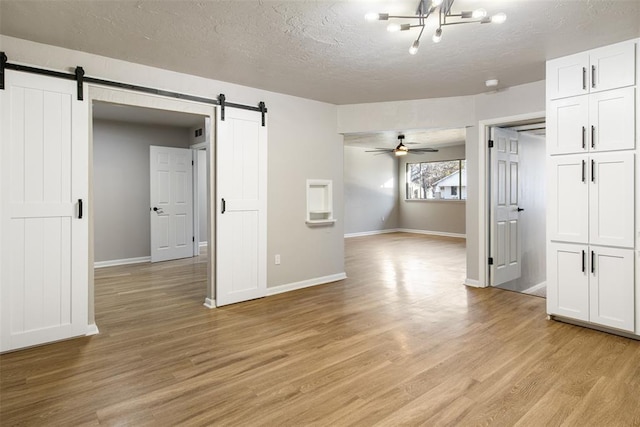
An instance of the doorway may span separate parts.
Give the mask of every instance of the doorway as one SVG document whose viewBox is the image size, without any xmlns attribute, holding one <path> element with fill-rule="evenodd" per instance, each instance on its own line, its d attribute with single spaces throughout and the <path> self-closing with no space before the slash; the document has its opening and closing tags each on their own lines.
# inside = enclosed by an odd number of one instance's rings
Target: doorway
<svg viewBox="0 0 640 427">
<path fill-rule="evenodd" d="M 210 124 L 215 113 L 214 106 L 135 93 L 122 90 L 91 86 L 89 90 L 91 106 L 89 121 L 90 127 L 90 164 L 94 164 L 96 154 L 94 145 L 95 139 L 95 130 L 93 122 L 94 110 L 97 106 L 98 110 L 106 104 L 111 107 L 112 120 L 118 117 L 113 110 L 121 109 L 120 116 L 125 115 L 130 120 L 154 117 L 153 121 L 165 124 L 170 123 L 180 123 L 184 137 L 183 147 L 189 148 L 196 142 L 191 128 L 203 129 L 207 117 Z M 100 216 L 95 178 L 96 171 L 91 167 L 90 175 L 89 214 L 90 227 L 89 251 L 90 265 L 94 264 L 100 254 L 96 250 L 98 235 L 96 216 Z M 206 288 L 202 289 L 205 305 L 214 298 L 214 270 L 211 250 L 206 253 Z M 95 318 L 95 308 L 94 271 L 90 268 L 89 287 L 89 319 Z M 206 215 L 207 231 L 207 241 L 212 243 L 213 228 L 214 221 L 211 214 L 212 210 L 209 205 Z M 149 192 L 145 198 L 136 202 L 144 204 L 144 213 L 149 219 Z M 146 171 L 137 171 L 148 178 L 149 152 L 146 146 L 143 154 L 146 159 Z M 115 210 L 121 210 L 126 213 L 131 206 L 118 203 Z M 212 183 L 213 179 L 212 174 L 208 174 L 206 188 L 213 188 Z M 207 162 L 211 164 L 213 157 L 211 150 L 207 150 Z M 213 132 L 209 131 L 207 135 L 210 145 Z M 151 239 L 144 243 L 149 248 Z M 97 333 L 97 326 L 94 326 L 94 332 Z M 130 200 L 132 206 L 136 200 Z M 213 202 L 208 200 L 209 204 Z"/>
<path fill-rule="evenodd" d="M 513 130 L 520 135 L 528 134 L 524 138 L 526 145 L 525 156 L 529 148 L 538 152 L 532 156 L 537 158 L 544 146 L 545 111 L 537 112 L 479 122 L 479 140 L 483 142 L 485 148 L 478 151 L 478 162 L 479 174 L 484 181 L 479 187 L 478 196 L 480 209 L 479 214 L 479 273 L 482 280 L 481 286 L 494 286 L 495 269 L 492 265 L 494 252 L 491 241 L 495 238 L 491 208 L 492 198 L 492 177 L 490 141 L 493 128 L 505 128 Z M 522 265 L 528 264 L 518 278 L 511 278 L 508 286 L 519 292 L 525 290 L 530 293 L 544 293 L 545 280 L 540 278 L 540 273 L 546 272 L 546 245 L 543 241 L 537 242 L 531 239 L 526 242 L 521 253 L 525 258 Z M 537 175 L 536 181 L 531 180 L 520 189 L 520 195 L 526 191 L 521 208 L 525 209 L 522 216 L 526 213 L 531 212 L 530 217 L 537 216 L 535 227 L 540 230 L 540 224 L 546 217 L 546 212 L 543 206 L 546 199 L 542 190 L 546 181 L 544 176 L 545 164 L 535 165 L 535 159 L 529 170 L 532 175 Z M 536 194 L 537 203 L 530 202 L 532 189 Z M 541 237 L 545 235 L 544 229 L 535 237 Z M 525 207 L 524 202 L 527 198 L 530 208 Z M 522 224 L 530 222 L 523 218 Z M 535 270 L 537 274 L 532 274 L 529 270 Z M 536 142 L 527 142 L 531 138 Z"/>
</svg>

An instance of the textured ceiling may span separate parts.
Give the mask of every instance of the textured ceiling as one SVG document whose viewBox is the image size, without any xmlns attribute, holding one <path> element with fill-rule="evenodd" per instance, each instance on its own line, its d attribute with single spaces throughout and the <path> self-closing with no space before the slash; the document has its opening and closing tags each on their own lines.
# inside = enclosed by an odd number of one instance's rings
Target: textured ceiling
<svg viewBox="0 0 640 427">
<path fill-rule="evenodd" d="M 466 132 L 465 128 L 456 128 L 452 129 L 434 129 L 408 130 L 403 132 L 393 131 L 387 131 L 367 133 L 353 133 L 344 135 L 344 145 L 349 146 L 356 146 L 370 148 L 395 148 L 398 144 L 398 135 L 401 134 L 405 135 L 404 144 L 410 148 L 441 148 L 447 146 L 461 145 L 465 144 Z"/>
<path fill-rule="evenodd" d="M 94 102 L 92 109 L 93 118 L 100 120 L 107 120 L 141 124 L 158 125 L 186 128 L 191 128 L 204 125 L 205 120 L 203 116 L 193 114 L 149 108 L 102 102 Z"/>
<path fill-rule="evenodd" d="M 362 17 L 369 11 L 411 14 L 416 8 L 418 0 L 374 1 L 357 0 L 321 1 L 262 1 L 93 0 L 0 0 L 0 33 L 11 36 L 234 83 L 339 104 L 426 98 L 475 94 L 485 91 L 484 80 L 498 78 L 501 88 L 544 79 L 544 60 L 640 36 L 640 0 L 456 0 L 454 11 L 483 7 L 491 13 L 504 10 L 509 17 L 504 24 L 454 26 L 445 28 L 441 44 L 431 44 L 432 22 L 427 26 L 418 55 L 410 56 L 407 50 L 416 34 L 415 30 L 399 33 L 387 33 L 384 22 L 366 22 Z M 88 75 L 99 76 L 99 70 L 87 70 Z"/>
</svg>

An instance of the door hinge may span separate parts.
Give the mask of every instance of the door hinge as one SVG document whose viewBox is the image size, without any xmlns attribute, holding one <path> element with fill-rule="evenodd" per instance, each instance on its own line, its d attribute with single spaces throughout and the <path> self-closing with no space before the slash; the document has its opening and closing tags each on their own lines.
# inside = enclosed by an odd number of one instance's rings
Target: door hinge
<svg viewBox="0 0 640 427">
<path fill-rule="evenodd" d="M 192 166 L 194 166 L 194 160 L 192 160 Z"/>
<path fill-rule="evenodd" d="M 488 140 L 488 146 L 489 148 L 493 148 L 494 146 L 494 141 L 492 140 Z"/>
<path fill-rule="evenodd" d="M 488 259 L 488 265 L 493 265 L 494 263 L 493 259 L 494 258 L 490 257 Z"/>
<path fill-rule="evenodd" d="M 195 242 L 195 238 L 196 237 L 192 236 L 192 242 Z"/>
</svg>

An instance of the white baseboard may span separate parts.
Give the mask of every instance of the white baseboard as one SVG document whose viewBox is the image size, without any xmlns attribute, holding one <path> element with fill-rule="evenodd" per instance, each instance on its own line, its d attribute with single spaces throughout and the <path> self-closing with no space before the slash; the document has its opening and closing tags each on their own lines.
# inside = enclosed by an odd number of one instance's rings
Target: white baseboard
<svg viewBox="0 0 640 427">
<path fill-rule="evenodd" d="M 199 247 L 208 247 L 208 242 L 206 241 L 202 241 L 204 242 L 199 242 Z"/>
<path fill-rule="evenodd" d="M 347 277 L 345 272 L 341 273 L 315 278 L 293 283 L 267 288 L 267 296 L 269 296 L 291 291 L 324 284 L 346 279 Z"/>
<path fill-rule="evenodd" d="M 99 334 L 99 330 L 96 324 L 95 323 L 93 324 L 88 325 L 87 331 L 85 335 L 86 336 L 90 336 Z"/>
<path fill-rule="evenodd" d="M 542 282 L 537 284 L 520 292 L 525 293 L 531 293 L 537 291 L 542 288 L 547 286 L 547 282 L 545 281 Z"/>
<path fill-rule="evenodd" d="M 363 232 L 351 233 L 344 234 L 344 238 L 347 238 L 358 237 L 375 235 L 384 234 L 397 232 L 400 230 L 398 229 L 385 229 L 383 230 L 376 230 Z"/>
<path fill-rule="evenodd" d="M 207 298 L 205 298 L 204 306 L 210 309 L 212 309 L 216 307 L 215 299 Z"/>
<path fill-rule="evenodd" d="M 478 280 L 470 279 L 471 278 L 466 278 L 464 284 L 467 286 L 479 288 L 485 287 L 483 286 L 482 286 Z"/>
<path fill-rule="evenodd" d="M 122 259 L 94 262 L 94 268 L 99 268 L 133 264 L 151 262 L 151 256 L 145 256 L 147 257 L 142 257 Z"/>
<path fill-rule="evenodd" d="M 450 237 L 461 238 L 466 239 L 466 234 L 453 233 L 436 231 L 423 230 L 413 229 L 408 229 L 400 228 L 395 231 L 409 233 L 429 235 L 437 236 Z"/>
</svg>

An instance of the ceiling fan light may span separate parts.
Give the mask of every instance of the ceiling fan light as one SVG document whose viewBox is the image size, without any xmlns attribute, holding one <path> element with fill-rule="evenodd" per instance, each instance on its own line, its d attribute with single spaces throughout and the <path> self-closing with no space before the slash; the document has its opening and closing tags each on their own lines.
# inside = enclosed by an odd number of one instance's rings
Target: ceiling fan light
<svg viewBox="0 0 640 427">
<path fill-rule="evenodd" d="M 396 149 L 394 152 L 395 156 L 399 157 L 400 156 L 404 156 L 408 154 L 408 152 L 404 150 L 400 150 Z"/>
<path fill-rule="evenodd" d="M 442 30 L 441 28 L 437 28 L 432 38 L 432 40 L 434 43 L 438 43 L 441 41 L 442 37 Z"/>
<path fill-rule="evenodd" d="M 499 24 L 504 23 L 506 20 L 507 16 L 505 13 L 501 12 L 497 14 L 492 16 L 491 18 L 491 22 Z"/>
<path fill-rule="evenodd" d="M 413 43 L 409 50 L 409 52 L 412 56 L 413 55 L 417 54 L 419 46 L 419 41 L 417 38 Z"/>
</svg>

